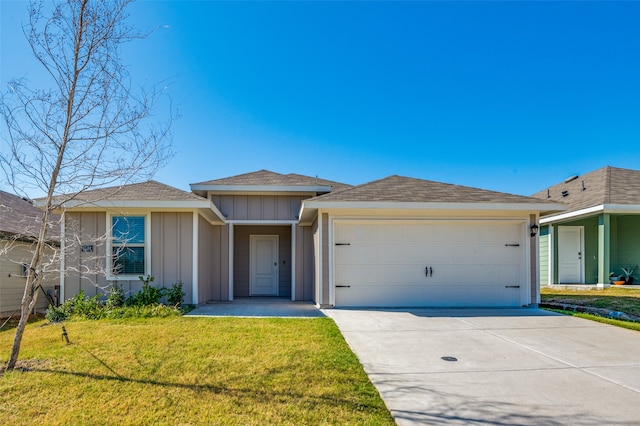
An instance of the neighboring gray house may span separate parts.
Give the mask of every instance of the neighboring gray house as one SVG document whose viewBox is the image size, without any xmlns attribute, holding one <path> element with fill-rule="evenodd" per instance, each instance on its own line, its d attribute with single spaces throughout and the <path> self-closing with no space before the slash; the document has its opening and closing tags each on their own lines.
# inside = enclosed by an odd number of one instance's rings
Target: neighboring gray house
<svg viewBox="0 0 640 426">
<path fill-rule="evenodd" d="M 0 190 L 0 317 L 6 317 L 16 313 L 21 304 L 26 282 L 26 267 L 30 264 L 32 257 L 34 242 L 39 232 L 40 222 L 42 211 L 36 207 L 29 201 Z M 48 264 L 54 256 L 59 246 L 59 217 L 54 216 L 49 236 L 50 240 L 45 255 L 49 260 L 45 262 L 43 289 L 55 298 L 55 287 L 59 284 L 60 276 L 57 261 L 53 264 Z M 48 307 L 49 300 L 40 293 L 36 309 L 43 311 Z"/>
<path fill-rule="evenodd" d="M 528 197 L 397 176 L 353 187 L 335 182 L 294 174 L 284 175 L 264 170 L 247 174 L 193 184 L 189 193 L 154 181 L 88 192 L 64 205 L 65 231 L 63 246 L 67 266 L 101 258 L 106 274 L 67 273 L 62 279 L 65 299 L 83 289 L 91 296 L 116 280 L 129 292 L 139 288 L 138 275 L 154 275 L 155 283 L 168 285 L 181 281 L 187 294 L 186 301 L 195 304 L 255 296 L 275 296 L 312 301 L 320 306 L 524 306 L 538 303 L 538 260 L 537 237 L 532 230 L 540 214 L 563 209 L 560 204 Z M 82 240 L 70 250 L 66 242 Z"/>
<path fill-rule="evenodd" d="M 573 176 L 532 196 L 542 200 L 561 202 L 567 206 L 565 211 L 544 213 L 541 218 L 540 243 L 541 285 L 566 284 L 596 284 L 600 286 L 608 286 L 610 273 L 621 274 L 621 268 L 635 268 L 635 278 L 640 277 L 638 266 L 640 262 L 640 171 L 607 166 L 581 176 Z"/>
</svg>

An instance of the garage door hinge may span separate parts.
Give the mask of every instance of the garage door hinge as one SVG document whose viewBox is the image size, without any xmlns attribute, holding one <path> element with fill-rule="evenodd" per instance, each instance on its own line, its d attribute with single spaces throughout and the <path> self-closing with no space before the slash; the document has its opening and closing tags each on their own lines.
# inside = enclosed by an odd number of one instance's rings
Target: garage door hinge
<svg viewBox="0 0 640 426">
<path fill-rule="evenodd" d="M 336 246 L 346 246 L 350 245 L 350 243 L 335 243 Z"/>
<path fill-rule="evenodd" d="M 336 288 L 350 288 L 350 285 L 336 285 Z"/>
<path fill-rule="evenodd" d="M 518 247 L 521 245 L 519 244 L 505 244 L 506 247 Z"/>
<path fill-rule="evenodd" d="M 509 285 L 505 286 L 505 288 L 520 288 L 520 286 L 518 285 Z"/>
</svg>

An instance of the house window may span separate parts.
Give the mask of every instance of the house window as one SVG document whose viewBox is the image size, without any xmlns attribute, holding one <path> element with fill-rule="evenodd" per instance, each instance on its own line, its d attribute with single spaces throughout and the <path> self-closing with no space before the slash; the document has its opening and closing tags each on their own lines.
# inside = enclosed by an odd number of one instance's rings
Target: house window
<svg viewBox="0 0 640 426">
<path fill-rule="evenodd" d="M 145 246 L 146 242 L 145 223 L 145 216 L 112 216 L 112 273 L 115 275 L 145 275 Z"/>
</svg>

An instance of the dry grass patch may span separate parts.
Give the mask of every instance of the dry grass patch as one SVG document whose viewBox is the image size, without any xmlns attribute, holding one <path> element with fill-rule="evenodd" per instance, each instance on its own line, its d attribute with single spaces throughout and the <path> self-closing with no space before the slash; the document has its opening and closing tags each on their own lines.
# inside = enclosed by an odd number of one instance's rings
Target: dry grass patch
<svg viewBox="0 0 640 426">
<path fill-rule="evenodd" d="M 8 373 L 0 378 L 0 424 L 191 424 L 393 424 L 390 414 L 333 322 L 328 318 L 302 319 L 183 318 L 185 317 L 136 320 L 73 321 L 65 323 L 72 345 L 62 342 L 60 325 L 31 324 L 25 334 L 21 357 L 29 368 Z M 0 349 L 5 358 L 8 354 L 13 333 L 3 331 L 0 335 Z"/>
</svg>

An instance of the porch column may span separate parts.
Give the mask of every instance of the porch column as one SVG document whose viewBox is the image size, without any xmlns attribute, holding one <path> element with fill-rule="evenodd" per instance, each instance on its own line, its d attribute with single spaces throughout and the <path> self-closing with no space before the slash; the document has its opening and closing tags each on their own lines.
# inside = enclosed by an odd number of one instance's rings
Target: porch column
<svg viewBox="0 0 640 426">
<path fill-rule="evenodd" d="M 610 214 L 604 213 L 598 217 L 598 284 L 608 287 L 609 285 L 610 261 Z"/>
<path fill-rule="evenodd" d="M 530 305 L 537 307 L 540 302 L 540 289 L 539 266 L 539 232 L 534 236 L 529 238 L 530 272 Z M 526 234 L 530 233 L 530 227 L 534 225 L 538 226 L 538 220 L 537 215 L 531 214 L 529 217 L 528 229 L 525 230 Z"/>
<path fill-rule="evenodd" d="M 291 300 L 294 301 L 296 300 L 296 259 L 297 255 L 296 238 L 296 225 L 295 223 L 291 225 Z"/>
<path fill-rule="evenodd" d="M 234 253 L 234 224 L 232 223 L 227 224 L 229 230 L 228 235 L 228 301 L 233 301 L 234 299 L 233 289 L 234 277 L 233 273 L 234 261 L 233 257 Z"/>
<path fill-rule="evenodd" d="M 199 302 L 199 262 L 199 215 L 197 211 L 193 211 L 192 216 L 192 288 L 192 304 L 196 306 Z"/>
</svg>

